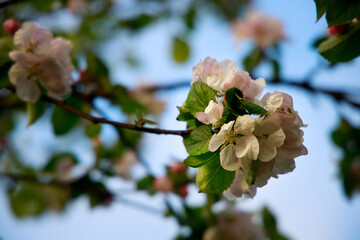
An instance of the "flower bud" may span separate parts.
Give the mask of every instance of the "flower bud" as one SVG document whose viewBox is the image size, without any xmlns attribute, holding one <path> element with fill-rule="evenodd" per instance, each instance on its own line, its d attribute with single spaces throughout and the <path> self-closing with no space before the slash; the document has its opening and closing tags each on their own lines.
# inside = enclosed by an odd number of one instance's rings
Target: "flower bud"
<svg viewBox="0 0 360 240">
<path fill-rule="evenodd" d="M 3 29 L 8 33 L 11 35 L 14 35 L 17 30 L 19 29 L 20 25 L 20 21 L 15 18 L 10 18 L 6 20 L 3 24 Z"/>
<path fill-rule="evenodd" d="M 336 25 L 338 26 L 333 26 L 328 28 L 330 34 L 333 35 L 338 35 L 342 33 L 346 28 L 348 24 L 344 23 L 345 24 Z"/>
<path fill-rule="evenodd" d="M 178 194 L 182 197 L 185 198 L 188 194 L 187 185 L 183 184 L 185 185 L 181 185 L 178 190 Z"/>
<path fill-rule="evenodd" d="M 172 180 L 167 176 L 159 178 L 154 178 L 153 185 L 155 189 L 164 193 L 168 193 L 172 191 L 174 187 L 174 184 Z"/>
<path fill-rule="evenodd" d="M 176 175 L 182 175 L 186 172 L 187 168 L 187 166 L 181 162 L 176 162 L 172 164 L 169 168 L 170 172 Z"/>
</svg>

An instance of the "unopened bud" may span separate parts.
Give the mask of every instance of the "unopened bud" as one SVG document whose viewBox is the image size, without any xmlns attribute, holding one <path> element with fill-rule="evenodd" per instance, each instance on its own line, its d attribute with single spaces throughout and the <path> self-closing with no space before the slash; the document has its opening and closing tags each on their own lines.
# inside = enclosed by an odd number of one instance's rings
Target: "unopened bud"
<svg viewBox="0 0 360 240">
<path fill-rule="evenodd" d="M 9 18 L 11 19 L 7 19 L 3 24 L 3 29 L 8 33 L 11 35 L 14 35 L 17 30 L 19 29 L 20 25 L 20 21 L 15 18 Z"/>
</svg>

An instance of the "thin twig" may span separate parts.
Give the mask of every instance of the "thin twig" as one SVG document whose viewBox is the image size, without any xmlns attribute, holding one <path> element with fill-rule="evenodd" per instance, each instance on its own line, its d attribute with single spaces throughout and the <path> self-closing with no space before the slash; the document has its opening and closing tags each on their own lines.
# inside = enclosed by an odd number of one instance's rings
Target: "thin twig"
<svg viewBox="0 0 360 240">
<path fill-rule="evenodd" d="M 91 115 L 81 111 L 69 105 L 65 102 L 48 96 L 42 95 L 40 99 L 40 100 L 52 103 L 57 106 L 70 112 L 83 118 L 88 120 L 93 123 L 96 124 L 100 123 L 113 125 L 113 126 L 121 128 L 130 129 L 132 130 L 144 132 L 156 134 L 162 134 L 175 135 L 184 136 L 190 133 L 192 131 L 190 130 L 166 130 L 162 129 L 154 128 L 139 127 L 134 124 L 123 123 L 114 121 L 108 120 L 104 118 L 95 117 Z M 11 91 L 15 91 L 15 87 L 12 85 L 10 85 L 6 87 Z"/>
</svg>

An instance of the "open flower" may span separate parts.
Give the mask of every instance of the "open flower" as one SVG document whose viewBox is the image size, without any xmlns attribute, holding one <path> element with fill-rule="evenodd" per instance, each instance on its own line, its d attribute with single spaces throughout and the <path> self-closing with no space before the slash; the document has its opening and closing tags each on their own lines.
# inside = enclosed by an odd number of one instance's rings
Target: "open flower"
<svg viewBox="0 0 360 240">
<path fill-rule="evenodd" d="M 193 69 L 193 75 L 192 84 L 196 81 L 202 81 L 214 90 L 218 91 L 218 95 L 223 95 L 225 91 L 231 88 L 236 87 L 243 93 L 244 97 L 252 99 L 260 96 L 264 87 L 266 84 L 264 79 L 259 79 L 255 80 L 251 79 L 249 73 L 241 70 L 237 69 L 236 63 L 230 60 L 225 60 L 218 62 L 214 59 L 208 57 L 202 62 L 200 61 Z"/>
<path fill-rule="evenodd" d="M 258 156 L 259 150 L 259 144 L 257 138 L 253 134 L 255 127 L 255 120 L 249 114 L 244 116 L 240 116 L 235 120 L 223 125 L 220 131 L 211 138 L 209 144 L 209 150 L 213 152 L 217 150 L 221 145 L 222 147 L 220 153 L 220 162 L 223 168 L 227 170 L 232 171 L 239 169 L 240 167 L 244 167 L 244 164 L 241 160 L 256 160 Z"/>
<path fill-rule="evenodd" d="M 38 27 L 34 22 L 25 22 L 22 27 L 15 33 L 14 40 L 15 44 L 20 50 L 13 51 L 9 53 L 10 58 L 16 62 L 11 68 L 9 72 L 9 77 L 12 84 L 16 85 L 16 90 L 18 95 L 22 100 L 33 103 L 37 102 L 41 95 L 38 83 L 47 91 L 49 95 L 57 98 L 67 95 L 71 92 L 71 86 L 73 82 L 71 75 L 74 69 L 69 55 L 72 48 L 72 43 L 62 38 L 52 38 L 52 34 L 49 30 Z"/>
<path fill-rule="evenodd" d="M 212 124 L 216 125 L 222 118 L 222 116 L 224 111 L 224 107 L 217 97 L 216 99 L 217 103 L 216 103 L 212 100 L 210 101 L 208 106 L 205 108 L 205 112 L 200 112 L 196 113 L 196 118 L 201 122 L 205 124 Z"/>
<path fill-rule="evenodd" d="M 282 23 L 276 19 L 264 15 L 254 10 L 251 10 L 246 13 L 244 18 L 234 23 L 233 27 L 236 37 L 241 40 L 249 37 L 254 39 L 256 44 L 261 48 L 265 48 L 272 45 L 285 38 L 283 32 Z"/>
</svg>

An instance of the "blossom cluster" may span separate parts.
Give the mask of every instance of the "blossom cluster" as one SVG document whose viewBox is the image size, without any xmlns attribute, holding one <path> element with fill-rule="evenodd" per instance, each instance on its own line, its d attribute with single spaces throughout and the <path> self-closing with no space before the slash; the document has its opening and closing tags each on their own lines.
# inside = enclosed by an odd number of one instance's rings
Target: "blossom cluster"
<svg viewBox="0 0 360 240">
<path fill-rule="evenodd" d="M 17 94 L 22 100 L 33 103 L 38 101 L 41 95 L 41 89 L 39 85 L 48 92 L 50 96 L 58 98 L 62 97 L 70 93 L 73 80 L 71 75 L 74 70 L 69 54 L 73 46 L 71 42 L 60 37 L 54 38 L 52 32 L 46 29 L 41 28 L 32 22 L 25 22 L 19 30 L 14 34 L 14 42 L 18 50 L 11 51 L 9 54 L 10 58 L 16 62 L 11 68 L 9 72 L 9 76 L 11 83 L 15 85 Z"/>
<path fill-rule="evenodd" d="M 212 124 L 213 129 L 216 133 L 211 137 L 208 147 L 209 151 L 214 152 L 220 150 L 220 164 L 225 170 L 236 171 L 235 180 L 224 193 L 228 198 L 240 197 L 245 194 L 251 197 L 255 195 L 257 187 L 263 187 L 269 178 L 292 171 L 295 167 L 294 158 L 308 153 L 303 144 L 303 132 L 300 128 L 305 126 L 298 114 L 294 109 L 292 97 L 285 93 L 280 92 L 268 93 L 260 99 L 265 83 L 264 79 L 252 80 L 248 73 L 237 69 L 236 64 L 228 59 L 220 62 L 207 57 L 203 62 L 198 63 L 193 70 L 193 82 L 201 81 L 217 91 L 216 104 L 212 99 L 204 111 L 196 113 L 197 120 L 205 124 Z M 224 94 L 230 88 L 239 89 L 242 93 L 242 98 L 264 109 L 266 113 L 257 115 L 246 112 L 237 114 L 235 119 L 228 121 L 224 119 L 224 107 L 229 105 Z"/>
<path fill-rule="evenodd" d="M 250 10 L 245 14 L 244 18 L 237 21 L 233 23 L 233 30 L 237 38 L 241 40 L 245 38 L 253 38 L 257 46 L 261 48 L 265 48 L 277 43 L 285 38 L 283 31 L 282 24 L 279 20 L 273 18 L 262 14 L 254 10 Z"/>
</svg>

